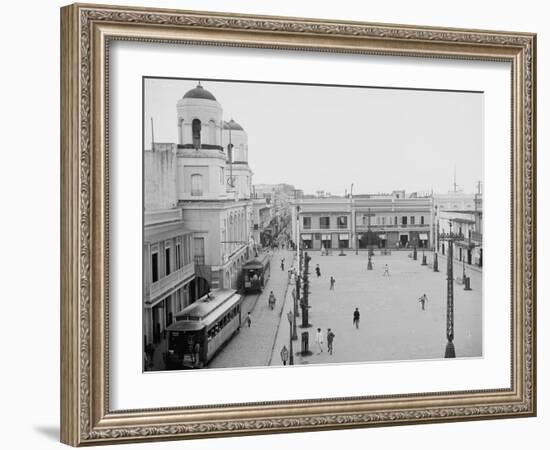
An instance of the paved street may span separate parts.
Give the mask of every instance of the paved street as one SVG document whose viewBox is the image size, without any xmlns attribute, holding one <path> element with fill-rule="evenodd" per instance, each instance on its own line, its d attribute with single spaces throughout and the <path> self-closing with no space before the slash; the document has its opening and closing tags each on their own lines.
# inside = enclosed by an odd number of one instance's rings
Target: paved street
<svg viewBox="0 0 550 450">
<path fill-rule="evenodd" d="M 270 363 L 271 352 L 281 317 L 284 299 L 288 284 L 288 272 L 294 256 L 291 251 L 276 251 L 271 261 L 271 275 L 268 285 L 261 295 L 253 294 L 247 296 L 242 307 L 243 319 L 250 310 L 253 324 L 250 328 L 245 325 L 210 363 L 208 368 L 220 368 L 266 366 Z M 268 297 L 272 289 L 277 299 L 275 307 L 272 311 L 268 305 Z M 285 268 L 284 273 L 280 267 L 281 258 L 285 258 Z"/>
<path fill-rule="evenodd" d="M 413 261 L 408 252 L 394 252 L 389 256 L 374 255 L 374 270 L 367 271 L 367 252 L 356 255 L 349 250 L 344 257 L 335 253 L 330 256 L 320 256 L 318 252 L 311 252 L 310 275 L 310 306 L 310 350 L 315 351 L 312 356 L 304 358 L 296 357 L 295 364 L 333 363 L 390 360 L 443 358 L 446 342 L 445 328 L 446 318 L 446 260 L 440 260 L 439 272 L 433 272 L 429 266 L 421 266 L 421 252 L 418 253 L 418 261 Z M 455 284 L 455 345 L 457 357 L 482 356 L 482 308 L 481 295 L 482 275 L 480 271 L 467 269 L 467 275 L 471 276 L 472 291 L 464 291 L 462 285 Z M 318 355 L 315 349 L 315 332 L 319 326 L 325 336 L 327 328 L 331 327 L 335 335 L 333 356 L 326 353 L 326 338 L 324 352 Z M 288 323 L 283 332 L 279 333 L 275 347 L 277 355 L 283 345 L 288 345 Z M 356 329 L 352 324 L 353 312 L 357 306 L 361 312 L 360 328 Z M 427 297 L 426 309 L 422 311 L 418 298 L 425 293 Z M 462 275 L 462 264 L 455 264 L 455 278 Z M 331 274 L 336 280 L 335 291 L 329 290 Z M 322 277 L 316 277 L 314 270 L 316 264 L 320 264 Z M 383 276 L 385 263 L 389 265 L 390 277 Z M 294 347 L 298 352 L 301 341 L 294 341 Z M 280 364 L 280 360 L 274 358 L 272 364 Z M 289 303 L 284 312 L 291 308 Z"/>
</svg>

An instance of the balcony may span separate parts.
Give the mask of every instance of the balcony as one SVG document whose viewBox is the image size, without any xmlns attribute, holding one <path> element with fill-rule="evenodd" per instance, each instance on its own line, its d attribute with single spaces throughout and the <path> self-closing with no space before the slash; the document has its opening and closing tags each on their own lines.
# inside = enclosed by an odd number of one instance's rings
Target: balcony
<svg viewBox="0 0 550 450">
<path fill-rule="evenodd" d="M 194 273 L 194 264 L 188 264 L 151 284 L 149 298 L 151 301 L 155 301 L 171 293 L 170 291 L 183 282 L 193 277 Z"/>
<path fill-rule="evenodd" d="M 473 231 L 471 233 L 471 240 L 477 242 L 481 244 L 483 241 L 483 234 L 479 232 Z"/>
</svg>

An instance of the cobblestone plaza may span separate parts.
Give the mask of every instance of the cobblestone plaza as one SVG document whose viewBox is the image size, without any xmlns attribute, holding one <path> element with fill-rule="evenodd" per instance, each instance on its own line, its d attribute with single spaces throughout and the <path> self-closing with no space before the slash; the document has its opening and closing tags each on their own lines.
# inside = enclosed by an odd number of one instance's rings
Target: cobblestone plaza
<svg viewBox="0 0 550 450">
<path fill-rule="evenodd" d="M 367 270 L 367 251 L 358 253 L 348 252 L 342 257 L 335 252 L 329 256 L 320 256 L 320 252 L 310 252 L 310 308 L 309 321 L 313 327 L 302 329 L 298 326 L 298 338 L 304 330 L 309 332 L 311 356 L 305 357 L 296 356 L 294 364 L 315 364 L 428 359 L 443 359 L 446 342 L 446 259 L 440 257 L 438 273 L 431 266 L 431 252 L 428 256 L 429 266 L 421 266 L 421 251 L 417 260 L 413 260 L 411 252 L 401 251 L 385 256 L 374 254 L 372 271 Z M 274 273 L 267 290 L 274 290 L 279 300 L 286 291 L 285 308 L 279 304 L 272 312 L 267 305 L 267 294 L 261 296 L 252 312 L 252 326 L 242 330 L 233 340 L 211 363 L 210 367 L 244 367 L 282 364 L 279 354 L 283 346 L 289 347 L 289 325 L 286 315 L 292 304 L 291 287 L 286 289 L 287 277 L 282 273 Z M 455 282 L 455 345 L 457 357 L 483 357 L 482 334 L 482 273 L 479 268 L 466 265 L 466 273 L 471 279 L 471 291 L 465 291 L 462 285 Z M 315 345 L 315 331 L 320 327 L 325 337 L 323 352 L 319 354 Z M 326 332 L 329 327 L 335 334 L 333 355 L 329 355 L 326 347 Z M 357 330 L 352 323 L 355 307 L 361 312 L 360 326 Z M 462 276 L 463 265 L 455 262 L 454 271 L 455 279 Z M 424 293 L 428 299 L 423 311 L 419 299 Z M 300 351 L 300 339 L 293 342 L 294 352 Z M 336 279 L 334 290 L 330 290 L 330 276 Z M 322 276 L 317 277 L 314 269 L 319 264 Z M 387 263 L 390 276 L 384 276 L 384 268 Z M 274 254 L 274 262 L 282 256 Z M 284 257 L 288 260 L 290 252 L 285 252 Z"/>
</svg>

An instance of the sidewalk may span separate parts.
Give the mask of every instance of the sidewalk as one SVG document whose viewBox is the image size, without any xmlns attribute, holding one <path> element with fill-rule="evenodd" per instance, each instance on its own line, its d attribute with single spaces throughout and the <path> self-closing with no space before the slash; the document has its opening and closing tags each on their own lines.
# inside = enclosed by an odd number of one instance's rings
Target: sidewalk
<svg viewBox="0 0 550 450">
<path fill-rule="evenodd" d="M 285 297 L 288 285 L 288 270 L 292 264 L 293 258 L 293 252 L 286 250 L 275 251 L 271 261 L 271 275 L 267 286 L 260 295 L 254 294 L 247 297 L 242 307 L 243 319 L 248 312 L 247 305 L 252 306 L 251 315 L 252 324 L 249 328 L 244 322 L 240 330 L 212 361 L 208 364 L 208 368 L 262 367 L 267 365 L 270 359 L 274 341 L 283 311 Z M 268 297 L 272 289 L 277 299 L 275 307 L 272 311 L 268 305 Z M 281 257 L 285 259 L 285 270 L 281 271 L 280 264 Z"/>
</svg>

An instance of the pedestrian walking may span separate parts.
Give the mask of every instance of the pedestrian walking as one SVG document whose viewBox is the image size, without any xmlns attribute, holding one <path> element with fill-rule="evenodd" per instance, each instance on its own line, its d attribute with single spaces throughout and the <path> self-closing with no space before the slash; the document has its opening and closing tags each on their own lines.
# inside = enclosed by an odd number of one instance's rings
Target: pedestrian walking
<svg viewBox="0 0 550 450">
<path fill-rule="evenodd" d="M 333 353 L 333 342 L 335 335 L 331 330 L 332 329 L 328 328 L 327 333 L 327 345 L 329 354 L 332 355 Z"/>
<path fill-rule="evenodd" d="M 281 270 L 284 271 L 284 264 L 285 260 L 283 257 L 281 260 Z"/>
<path fill-rule="evenodd" d="M 357 330 L 359 327 L 360 317 L 360 313 L 358 308 L 356 308 L 353 314 L 353 323 Z"/>
<path fill-rule="evenodd" d="M 385 264 L 383 276 L 390 276 L 389 269 L 389 268 L 388 264 Z"/>
<path fill-rule="evenodd" d="M 321 272 L 320 269 L 319 264 L 317 264 L 315 269 L 317 277 L 320 277 L 321 276 Z"/>
<path fill-rule="evenodd" d="M 251 325 L 251 314 L 252 313 L 248 312 L 245 320 L 247 324 L 247 325 L 250 329 Z"/>
<path fill-rule="evenodd" d="M 334 290 L 335 280 L 333 276 L 331 276 L 330 279 L 330 290 Z"/>
<path fill-rule="evenodd" d="M 422 310 L 425 310 L 425 305 L 427 301 L 427 297 L 425 293 L 419 298 L 419 302 L 421 303 Z"/>
<path fill-rule="evenodd" d="M 317 346 L 318 352 L 317 354 L 319 354 L 323 352 L 323 350 L 322 346 L 324 342 L 324 339 L 323 334 L 320 327 L 319 329 L 318 327 L 316 335 L 315 340 Z"/>
<path fill-rule="evenodd" d="M 274 291 L 271 291 L 268 300 L 268 304 L 271 309 L 275 309 L 274 308 L 276 302 L 276 298 L 273 292 Z"/>
<path fill-rule="evenodd" d="M 289 356 L 289 352 L 285 344 L 281 350 L 280 355 L 284 366 L 286 366 Z"/>
</svg>

